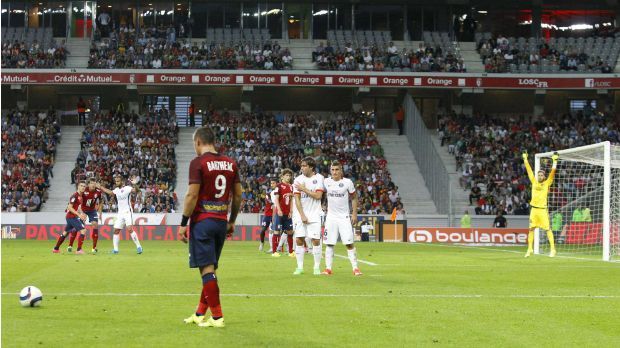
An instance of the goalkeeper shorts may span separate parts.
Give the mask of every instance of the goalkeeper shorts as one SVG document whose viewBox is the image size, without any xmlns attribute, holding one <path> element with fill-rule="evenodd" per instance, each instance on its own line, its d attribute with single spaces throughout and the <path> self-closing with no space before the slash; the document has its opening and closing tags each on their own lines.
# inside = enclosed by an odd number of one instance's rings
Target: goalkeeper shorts
<svg viewBox="0 0 620 348">
<path fill-rule="evenodd" d="M 529 229 L 540 228 L 548 231 L 550 230 L 550 226 L 548 210 L 545 208 L 538 208 L 532 207 L 531 210 L 529 220 Z"/>
</svg>

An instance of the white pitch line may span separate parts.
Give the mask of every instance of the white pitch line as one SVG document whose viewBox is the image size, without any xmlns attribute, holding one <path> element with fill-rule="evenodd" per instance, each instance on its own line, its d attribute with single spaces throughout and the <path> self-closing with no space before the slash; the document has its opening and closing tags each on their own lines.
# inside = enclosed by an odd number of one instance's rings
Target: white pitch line
<svg viewBox="0 0 620 348">
<path fill-rule="evenodd" d="M 358 262 L 372 266 L 378 266 L 378 264 L 373 262 L 363 260 L 359 259 L 358 258 Z M 348 256 L 347 256 L 336 254 L 333 255 L 340 258 L 348 259 Z"/>
<path fill-rule="evenodd" d="M 279 298 L 283 297 L 300 298 L 304 297 L 327 298 L 346 298 L 348 297 L 357 298 L 449 298 L 512 299 L 620 299 L 620 295 L 491 295 L 469 294 L 391 294 L 387 293 L 383 294 L 262 294 L 236 294 L 221 294 L 222 297 L 270 297 Z M 53 293 L 45 295 L 46 297 L 55 296 L 79 296 L 102 297 L 176 297 L 195 296 L 195 293 L 102 293 Z M 18 293 L 5 293 L 1 295 L 18 295 Z"/>
<path fill-rule="evenodd" d="M 478 247 L 474 246 L 456 245 L 438 244 L 432 244 L 432 246 L 436 246 L 456 248 L 473 249 L 489 251 L 502 252 L 512 253 L 519 254 L 525 254 L 521 251 L 511 250 L 491 248 Z M 560 258 L 580 260 L 599 262 L 603 260 L 597 259 L 587 258 L 570 256 L 560 255 L 556 255 L 555 258 Z M 613 260 L 609 263 L 619 263 L 620 260 Z M 426 245 L 428 244 L 409 243 L 415 245 Z M 545 256 L 545 254 L 534 255 L 534 253 L 533 257 L 538 256 Z"/>
</svg>

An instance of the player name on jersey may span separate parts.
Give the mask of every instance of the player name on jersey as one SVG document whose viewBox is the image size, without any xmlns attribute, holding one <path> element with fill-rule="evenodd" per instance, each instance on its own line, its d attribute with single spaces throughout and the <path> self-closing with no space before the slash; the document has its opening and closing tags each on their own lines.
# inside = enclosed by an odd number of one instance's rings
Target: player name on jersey
<svg viewBox="0 0 620 348">
<path fill-rule="evenodd" d="M 210 171 L 233 171 L 233 164 L 232 162 L 222 161 L 210 161 L 206 163 L 209 170 Z"/>
</svg>

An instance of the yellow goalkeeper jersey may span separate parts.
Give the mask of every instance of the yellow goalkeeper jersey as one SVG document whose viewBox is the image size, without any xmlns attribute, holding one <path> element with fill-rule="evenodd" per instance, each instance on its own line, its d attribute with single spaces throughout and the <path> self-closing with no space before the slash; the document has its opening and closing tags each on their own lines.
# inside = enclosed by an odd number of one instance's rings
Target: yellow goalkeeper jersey
<svg viewBox="0 0 620 348">
<path fill-rule="evenodd" d="M 532 186 L 532 195 L 530 203 L 531 206 L 537 208 L 547 208 L 547 203 L 549 188 L 553 182 L 554 177 L 556 169 L 552 169 L 547 179 L 541 183 L 537 180 L 533 173 L 529 163 L 527 160 L 524 160 L 528 176 Z"/>
</svg>

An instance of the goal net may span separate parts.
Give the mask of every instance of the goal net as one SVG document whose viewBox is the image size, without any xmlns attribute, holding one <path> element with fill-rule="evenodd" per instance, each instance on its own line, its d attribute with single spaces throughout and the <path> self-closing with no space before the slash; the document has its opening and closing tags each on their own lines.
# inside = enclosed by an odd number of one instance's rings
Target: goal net
<svg viewBox="0 0 620 348">
<path fill-rule="evenodd" d="M 554 235 L 558 254 L 601 259 L 608 261 L 620 261 L 620 146 L 612 145 L 608 142 L 558 151 L 559 157 L 555 179 L 548 196 L 548 205 L 550 225 Z M 536 154 L 535 161 L 535 172 L 541 169 L 550 174 L 552 152 Z M 535 232 L 535 253 L 549 253 L 549 248 L 546 233 Z"/>
</svg>

